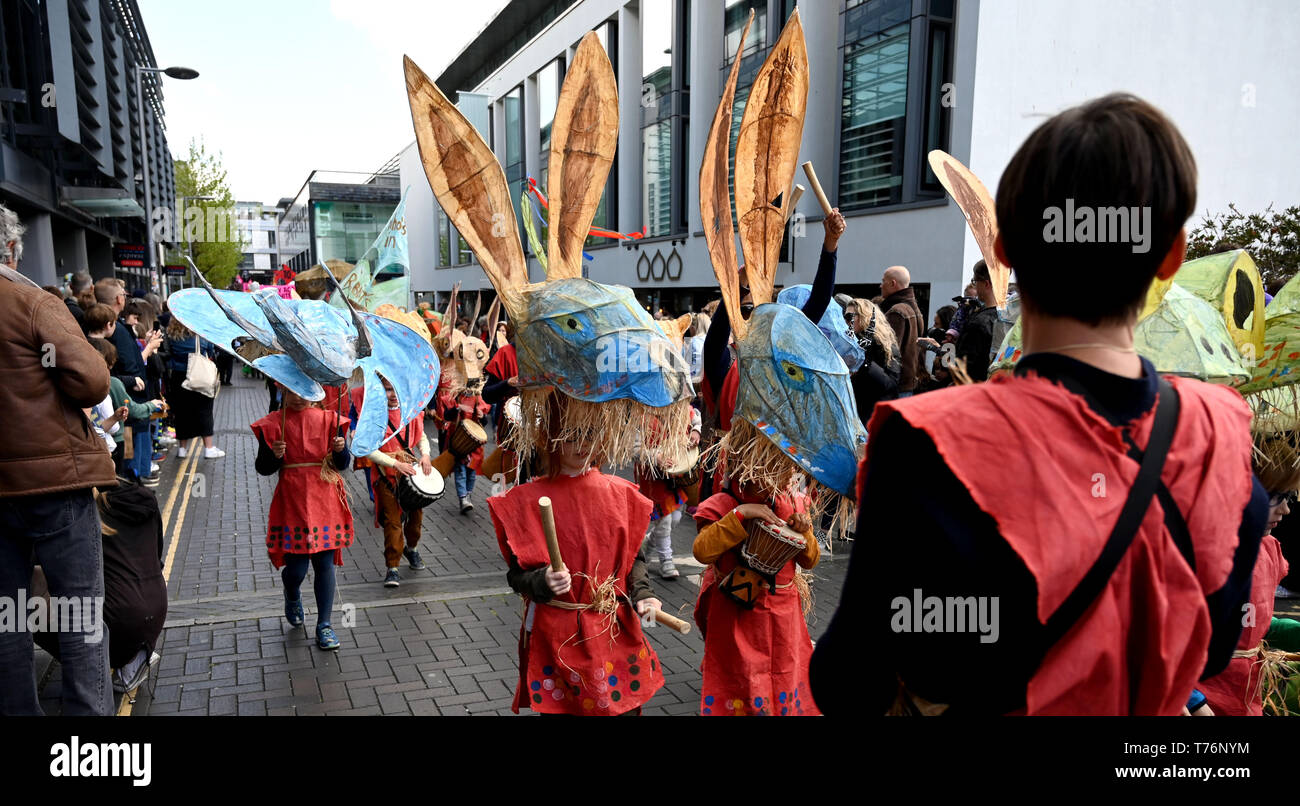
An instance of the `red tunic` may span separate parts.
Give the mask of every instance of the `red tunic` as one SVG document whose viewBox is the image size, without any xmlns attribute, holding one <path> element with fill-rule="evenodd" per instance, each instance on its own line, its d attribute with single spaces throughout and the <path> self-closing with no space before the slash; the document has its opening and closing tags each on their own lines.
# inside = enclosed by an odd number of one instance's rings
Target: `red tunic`
<svg viewBox="0 0 1300 806">
<path fill-rule="evenodd" d="M 592 471 L 577 477 L 538 478 L 487 500 L 503 557 L 528 570 L 550 563 L 537 503 L 545 495 L 552 500 L 561 557 L 573 576 L 572 589 L 556 600 L 578 603 L 590 603 L 593 584 L 580 571 L 601 582 L 614 574 L 619 598 L 616 623 L 593 611 L 566 610 L 530 601 L 520 635 L 520 679 L 512 709 L 517 713 L 524 706 L 542 713 L 585 715 L 615 715 L 640 707 L 665 683 L 656 653 L 645 638 L 637 614 L 626 598 L 626 580 L 632 569 L 649 520 L 650 503 L 626 480 Z"/>
<path fill-rule="evenodd" d="M 746 609 L 718 590 L 717 583 L 738 565 L 736 548 L 723 554 L 702 576 L 694 617 L 706 642 L 702 664 L 701 715 L 819 715 L 808 684 L 808 667 L 813 648 L 797 590 L 792 584 L 796 570 L 794 560 L 788 561 L 776 578 L 777 591 L 767 591 L 752 609 Z M 699 505 L 694 518 L 701 529 L 722 519 L 742 502 L 725 492 L 714 495 Z M 772 510 L 785 521 L 797 510 L 795 504 L 786 496 L 778 497 Z"/>
<path fill-rule="evenodd" d="M 342 480 L 332 484 L 321 480 L 321 462 L 331 453 L 332 441 L 338 435 L 340 421 L 337 413 L 310 407 L 297 411 L 286 408 L 269 414 L 249 426 L 267 446 L 283 439 L 287 445 L 268 517 L 267 550 L 274 567 L 283 567 L 285 554 L 309 554 L 334 549 L 336 565 L 342 565 L 342 549 L 352 544 L 353 519 Z M 291 467 L 299 464 L 311 465 L 304 467 Z M 282 420 L 285 434 L 281 434 Z"/>
<path fill-rule="evenodd" d="M 1223 587 L 1232 566 L 1240 518 L 1252 491 L 1250 412 L 1240 395 L 1230 388 L 1170 377 L 1181 399 L 1181 413 L 1161 477 L 1186 521 L 1193 543 L 1197 570 L 1193 573 L 1164 526 L 1162 507 L 1154 499 L 1133 542 L 1102 593 L 1075 626 L 1049 651 L 1027 686 L 1025 714 L 1176 714 L 1180 713 L 1206 662 L 1211 624 L 1205 596 Z M 1129 457 L 1122 433 L 1063 387 L 1032 374 L 936 391 L 877 404 L 867 430 L 874 434 L 888 416 L 898 415 L 930 437 L 942 458 L 1035 578 L 1038 592 L 1037 616 L 1043 624 L 1080 582 L 1100 554 L 1139 469 Z M 1145 447 L 1153 424 L 1154 407 L 1131 426 L 1134 442 Z"/>
<path fill-rule="evenodd" d="M 1289 565 L 1283 556 L 1279 541 L 1270 535 L 1264 535 L 1253 572 L 1250 599 L 1251 619 L 1243 619 L 1244 628 L 1236 649 L 1249 651 L 1260 645 L 1269 629 L 1273 613 L 1276 588 L 1289 571 Z M 1202 691 L 1215 715 L 1242 716 L 1259 716 L 1263 714 L 1259 658 L 1244 658 L 1234 657 L 1223 672 L 1195 685 Z"/>
</svg>

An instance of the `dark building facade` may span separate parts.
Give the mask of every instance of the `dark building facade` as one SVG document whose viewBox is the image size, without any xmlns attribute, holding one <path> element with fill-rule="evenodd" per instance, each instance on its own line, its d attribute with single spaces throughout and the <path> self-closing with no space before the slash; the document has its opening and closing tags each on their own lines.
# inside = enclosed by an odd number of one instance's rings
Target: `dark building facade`
<svg viewBox="0 0 1300 806">
<path fill-rule="evenodd" d="M 0 201 L 17 212 L 27 228 L 20 271 L 42 284 L 55 284 L 67 273 L 88 269 L 94 277 L 121 276 L 130 288 L 150 288 L 152 280 L 139 258 L 147 242 L 144 181 L 147 170 L 154 210 L 173 210 L 175 193 L 173 164 L 164 129 L 161 78 L 157 73 L 143 73 L 143 131 L 139 121 L 136 90 L 136 66 L 157 67 L 136 0 L 0 0 Z"/>
</svg>

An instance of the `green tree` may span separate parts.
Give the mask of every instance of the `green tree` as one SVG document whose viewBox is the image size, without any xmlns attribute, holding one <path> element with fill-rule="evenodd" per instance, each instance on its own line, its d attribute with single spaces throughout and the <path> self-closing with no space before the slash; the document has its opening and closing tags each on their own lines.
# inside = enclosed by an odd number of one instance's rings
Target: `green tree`
<svg viewBox="0 0 1300 806">
<path fill-rule="evenodd" d="M 1228 211 L 1214 217 L 1204 216 L 1201 225 L 1189 234 L 1187 256 L 1189 260 L 1217 253 L 1229 244 L 1246 250 L 1257 265 L 1265 288 L 1273 294 L 1300 269 L 1300 206 L 1292 206 L 1281 212 L 1274 212 L 1272 204 L 1261 213 L 1243 214 L 1231 203 Z"/>
<path fill-rule="evenodd" d="M 169 263 L 187 265 L 183 256 L 187 247 L 192 248 L 194 263 L 215 288 L 225 288 L 237 274 L 245 246 L 237 228 L 235 199 L 229 186 L 220 153 L 210 154 L 202 141 L 190 140 L 188 159 L 174 161 L 177 206 L 173 212 L 176 216 L 175 239 L 178 249 L 169 254 Z M 211 197 L 206 199 L 181 197 Z"/>
</svg>

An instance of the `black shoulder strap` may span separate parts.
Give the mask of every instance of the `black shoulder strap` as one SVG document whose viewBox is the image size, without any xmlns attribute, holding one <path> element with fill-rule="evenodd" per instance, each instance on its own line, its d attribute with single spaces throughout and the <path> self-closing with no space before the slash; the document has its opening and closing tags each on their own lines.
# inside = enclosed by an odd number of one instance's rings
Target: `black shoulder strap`
<svg viewBox="0 0 1300 806">
<path fill-rule="evenodd" d="M 1160 483 L 1161 472 L 1176 428 L 1180 408 L 1178 396 L 1172 385 L 1162 378 L 1158 385 L 1157 405 L 1150 438 L 1141 458 L 1140 470 L 1102 552 L 1079 584 L 1047 621 L 1042 638 L 1043 655 L 1076 624 L 1104 589 L 1134 539 Z"/>
</svg>

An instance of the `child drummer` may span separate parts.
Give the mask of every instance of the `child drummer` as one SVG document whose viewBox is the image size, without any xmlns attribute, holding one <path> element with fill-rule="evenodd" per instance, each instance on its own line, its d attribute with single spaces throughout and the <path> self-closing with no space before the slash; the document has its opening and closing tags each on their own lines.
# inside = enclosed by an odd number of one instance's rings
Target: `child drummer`
<svg viewBox="0 0 1300 806">
<path fill-rule="evenodd" d="M 315 571 L 314 586 L 317 609 L 316 641 L 322 650 L 336 650 L 340 644 L 331 626 L 335 581 L 334 565 L 342 565 L 342 550 L 353 541 L 353 520 L 340 472 L 346 468 L 351 457 L 341 430 L 344 422 L 336 412 L 326 412 L 281 386 L 284 406 L 250 425 L 259 442 L 255 466 L 260 475 L 280 474 L 268 517 L 267 550 L 273 566 L 282 569 L 286 618 L 293 627 L 305 623 L 300 588 L 310 564 Z"/>
<path fill-rule="evenodd" d="M 765 495 L 752 484 L 729 486 L 700 504 L 694 516 L 699 530 L 693 549 L 696 560 L 709 566 L 702 577 L 695 618 L 706 641 L 702 666 L 701 713 L 707 715 L 809 715 L 819 713 L 808 693 L 807 670 L 812 648 L 802 605 L 806 592 L 797 580 L 797 566 L 809 570 L 819 562 L 819 545 L 812 532 L 805 496 Z M 747 577 L 761 588 L 751 606 L 728 593 L 735 571 L 747 575 L 741 550 L 755 521 L 764 521 L 779 527 L 787 526 L 801 535 L 806 544 L 772 579 L 750 572 Z"/>
<path fill-rule="evenodd" d="M 385 587 L 398 587 L 400 583 L 399 564 L 404 556 L 412 570 L 422 570 L 426 567 L 417 549 L 422 530 L 422 510 L 407 512 L 398 504 L 396 492 L 400 477 L 416 475 L 416 451 L 421 472 L 427 475 L 433 471 L 429 443 L 424 431 L 422 412 L 404 426 L 400 421 L 399 404 L 393 387 L 381 377 L 387 397 L 389 421 L 382 446 L 365 457 L 373 466 L 368 473 L 376 511 L 376 525 L 383 529 L 386 568 Z"/>
<path fill-rule="evenodd" d="M 645 564 L 637 555 L 653 505 L 629 482 L 586 465 L 591 446 L 583 442 L 549 442 L 549 472 L 487 501 L 502 553 L 509 566 L 507 581 L 527 602 L 520 638 L 520 677 L 512 710 L 528 707 L 542 714 L 599 715 L 635 714 L 665 682 L 656 654 L 644 636 L 639 615 L 661 608 L 646 579 Z M 551 499 L 563 569 L 552 572 L 538 504 L 542 496 Z"/>
</svg>

